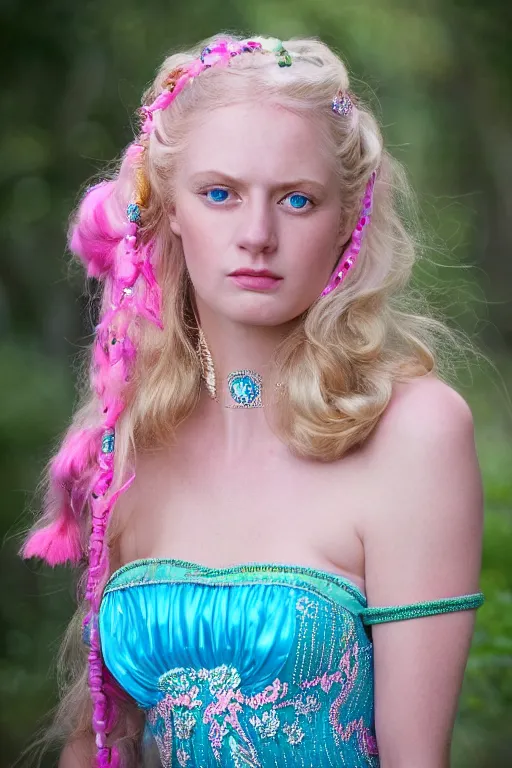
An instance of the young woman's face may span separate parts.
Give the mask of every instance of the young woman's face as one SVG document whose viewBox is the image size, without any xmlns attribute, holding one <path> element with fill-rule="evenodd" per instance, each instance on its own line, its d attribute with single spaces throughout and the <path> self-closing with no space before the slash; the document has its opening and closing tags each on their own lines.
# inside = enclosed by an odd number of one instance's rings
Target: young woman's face
<svg viewBox="0 0 512 768">
<path fill-rule="evenodd" d="M 310 306 L 326 285 L 341 250 L 340 227 L 340 196 L 333 165 L 320 146 L 320 136 L 314 122 L 271 104 L 246 103 L 217 109 L 203 115 L 190 132 L 186 149 L 180 161 L 176 182 L 176 206 L 171 215 L 171 230 L 181 238 L 187 266 L 200 308 L 204 302 L 211 310 L 234 321 L 254 325 L 278 325 L 294 319 Z"/>
</svg>

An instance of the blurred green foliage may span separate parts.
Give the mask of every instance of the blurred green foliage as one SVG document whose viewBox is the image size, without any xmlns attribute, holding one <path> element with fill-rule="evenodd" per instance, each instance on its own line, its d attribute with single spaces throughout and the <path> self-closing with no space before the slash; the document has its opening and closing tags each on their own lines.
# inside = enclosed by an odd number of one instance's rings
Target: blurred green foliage
<svg viewBox="0 0 512 768">
<path fill-rule="evenodd" d="M 456 768 L 499 768 L 512 763 L 512 473 L 511 408 L 502 386 L 512 379 L 511 233 L 506 214 L 512 209 L 511 160 L 512 72 L 511 9 L 503 0 L 361 0 L 352 4 L 331 0 L 275 0 L 173 3 L 161 0 L 66 3 L 62 0 L 4 0 L 1 5 L 2 71 L 0 142 L 0 432 L 3 548 L 0 564 L 0 698 L 1 765 L 13 762 L 55 700 L 55 653 L 73 607 L 73 587 L 66 569 L 54 571 L 18 560 L 19 532 L 28 522 L 27 508 L 42 470 L 69 418 L 75 400 L 74 377 L 77 361 L 90 331 L 80 280 L 69 279 L 64 255 L 67 218 L 87 180 L 99 172 L 132 139 L 132 118 L 142 92 L 165 54 L 221 30 L 278 36 L 319 36 L 339 51 L 348 63 L 354 90 L 372 103 L 383 126 L 387 146 L 405 165 L 417 191 L 427 233 L 427 259 L 418 266 L 418 278 L 430 286 L 433 302 L 476 339 L 496 365 L 495 371 L 480 362 L 458 387 L 472 407 L 485 486 L 486 518 L 482 583 L 488 602 L 480 609 L 454 737 L 453 763 Z"/>
</svg>

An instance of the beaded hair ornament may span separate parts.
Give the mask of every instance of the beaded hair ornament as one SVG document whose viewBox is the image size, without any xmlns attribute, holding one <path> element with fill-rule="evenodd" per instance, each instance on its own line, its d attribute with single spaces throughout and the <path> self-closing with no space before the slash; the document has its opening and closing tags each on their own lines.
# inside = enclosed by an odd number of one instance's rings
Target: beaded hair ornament
<svg viewBox="0 0 512 768">
<path fill-rule="evenodd" d="M 123 692 L 103 664 L 98 629 L 98 618 L 103 584 L 110 570 L 105 536 L 110 513 L 118 498 L 134 481 L 133 473 L 116 492 L 112 492 L 116 424 L 125 408 L 126 386 L 131 380 L 137 351 L 137 329 L 142 319 L 163 330 L 161 315 L 161 291 L 156 279 L 152 261 L 154 241 L 141 238 L 140 227 L 151 190 L 140 163 L 149 137 L 154 128 L 154 113 L 169 107 L 185 86 L 205 70 L 215 66 L 227 66 L 233 56 L 260 53 L 275 55 L 279 67 L 290 67 L 296 54 L 285 49 L 281 41 L 274 39 L 254 38 L 242 41 L 222 39 L 203 49 L 198 58 L 173 70 L 165 81 L 163 89 L 153 102 L 141 108 L 143 122 L 139 138 L 127 149 L 126 158 L 132 169 L 135 193 L 125 212 L 124 222 L 114 227 L 106 212 L 116 182 L 103 181 L 87 190 L 71 233 L 70 248 L 86 262 L 88 276 L 105 280 L 105 308 L 97 326 L 91 364 L 91 384 L 99 403 L 97 426 L 69 430 L 50 466 L 50 487 L 60 502 L 58 510 L 46 513 L 42 524 L 29 534 L 22 549 L 23 558 L 37 556 L 51 564 L 88 562 L 86 596 L 90 609 L 83 622 L 84 635 L 88 638 L 89 685 L 93 704 L 92 724 L 97 750 L 95 765 L 99 768 L 120 765 L 120 756 L 110 737 L 117 715 L 114 698 L 123 697 Z M 321 296 L 327 295 L 337 287 L 354 264 L 360 249 L 364 230 L 370 219 L 375 172 L 368 181 L 360 218 L 347 247 Z M 339 92 L 332 100 L 332 110 L 343 118 L 351 114 L 353 107 L 349 94 Z M 91 527 L 87 553 L 81 537 L 80 522 L 88 504 L 91 512 Z"/>
</svg>

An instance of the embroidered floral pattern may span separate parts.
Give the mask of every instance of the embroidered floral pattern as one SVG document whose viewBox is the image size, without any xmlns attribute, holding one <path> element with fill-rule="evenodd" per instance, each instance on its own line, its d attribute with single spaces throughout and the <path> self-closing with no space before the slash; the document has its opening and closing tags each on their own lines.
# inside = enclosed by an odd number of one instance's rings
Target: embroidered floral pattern
<svg viewBox="0 0 512 768">
<path fill-rule="evenodd" d="M 208 726 L 208 739 L 217 762 L 222 765 L 222 750 L 227 748 L 235 766 L 260 768 L 258 743 L 253 741 L 238 717 L 249 709 L 262 711 L 247 718 L 262 742 L 278 738 L 280 732 L 287 743 L 294 747 L 302 743 L 308 731 L 303 724 L 311 725 L 314 716 L 327 706 L 329 722 L 338 743 L 346 743 L 355 735 L 362 753 L 369 758 L 378 755 L 376 739 L 361 717 L 344 724 L 340 719 L 343 705 L 351 691 L 359 671 L 359 650 L 357 642 L 342 655 L 338 669 L 330 674 L 326 673 L 302 682 L 303 691 L 288 698 L 289 685 L 277 679 L 257 695 L 246 696 L 240 691 L 241 675 L 235 667 L 224 664 L 212 669 L 173 668 L 159 678 L 159 688 L 166 693 L 157 704 L 148 710 L 148 721 L 159 747 L 163 766 L 171 766 L 173 737 L 177 742 L 176 756 L 180 766 L 186 766 L 193 757 L 192 733 L 200 726 Z M 307 693 L 308 689 L 317 688 L 321 694 L 329 694 L 334 685 L 340 691 L 330 703 L 318 695 Z M 289 722 L 282 716 L 287 711 L 295 717 Z M 303 604 L 304 610 L 309 610 L 309 606 Z"/>
<path fill-rule="evenodd" d="M 261 718 L 256 715 L 249 718 L 250 723 L 255 726 L 262 738 L 274 738 L 280 725 L 280 720 L 275 710 L 272 710 L 264 712 Z"/>
<path fill-rule="evenodd" d="M 193 729 L 196 724 L 196 720 L 194 716 L 190 713 L 186 713 L 182 715 L 177 715 L 174 720 L 175 729 L 177 738 L 182 739 L 190 739 Z"/>
<path fill-rule="evenodd" d="M 306 696 L 305 703 L 300 695 L 295 702 L 295 710 L 298 715 L 304 715 L 311 719 L 310 716 L 311 714 L 319 711 L 321 707 L 321 703 L 318 698 L 312 695 Z"/>
<path fill-rule="evenodd" d="M 288 742 L 293 745 L 300 743 L 304 737 L 305 733 L 298 723 L 294 723 L 290 725 L 283 725 L 283 731 L 287 734 L 288 738 Z"/>
<path fill-rule="evenodd" d="M 303 613 L 305 618 L 317 619 L 318 611 L 318 603 L 312 600 L 306 596 L 303 596 L 296 601 L 296 607 L 299 612 Z"/>
<path fill-rule="evenodd" d="M 177 751 L 177 759 L 180 766 L 186 766 L 189 760 L 190 760 L 190 756 L 188 755 L 184 749 L 180 748 Z"/>
</svg>

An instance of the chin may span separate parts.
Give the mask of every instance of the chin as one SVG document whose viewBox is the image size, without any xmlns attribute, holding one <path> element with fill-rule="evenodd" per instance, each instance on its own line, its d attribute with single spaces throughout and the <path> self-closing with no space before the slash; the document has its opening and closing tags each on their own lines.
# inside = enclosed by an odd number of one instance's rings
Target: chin
<svg viewBox="0 0 512 768">
<path fill-rule="evenodd" d="M 291 310 L 286 310 L 285 308 L 276 306 L 272 307 L 261 307 L 242 308 L 229 314 L 229 318 L 234 322 L 250 326 L 271 327 L 276 327 L 288 324 L 300 316 L 305 309 L 297 311 Z"/>
<path fill-rule="evenodd" d="M 307 303 L 303 301 L 295 302 L 285 301 L 284 297 L 273 294 L 246 291 L 236 297 L 230 296 L 216 296 L 214 301 L 206 301 L 211 311 L 221 317 L 234 323 L 252 326 L 273 327 L 284 325 L 291 322 L 304 313 L 312 303 L 314 299 Z"/>
</svg>

